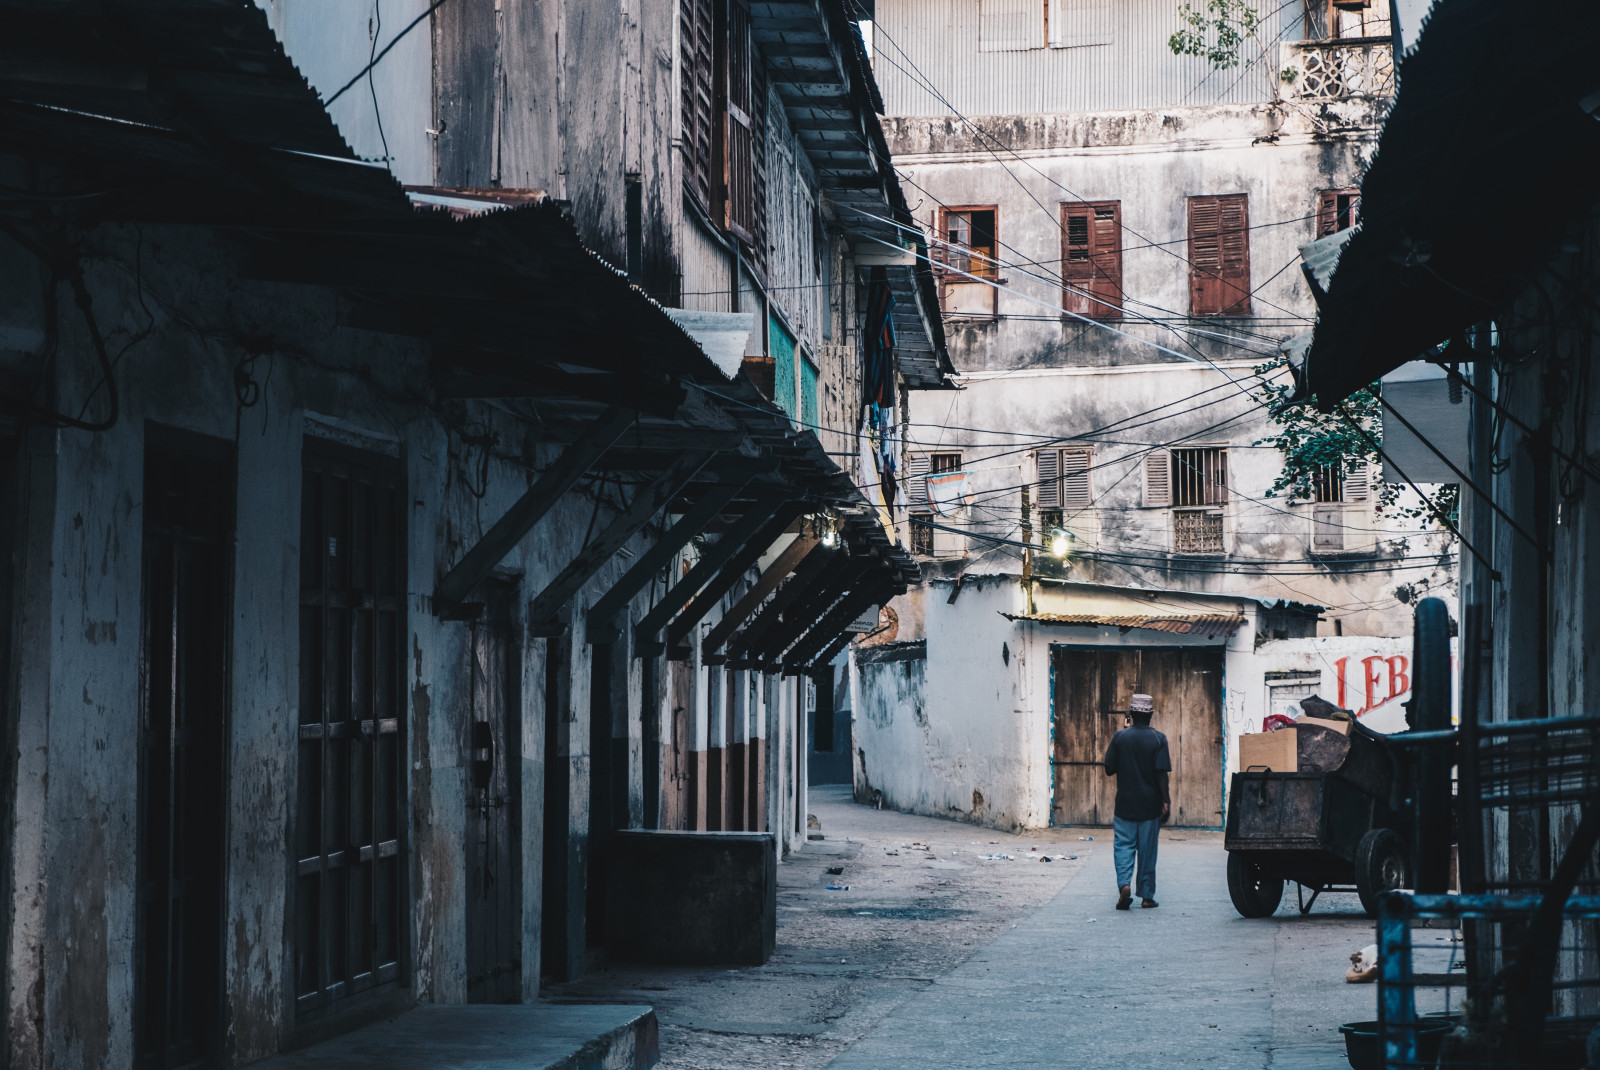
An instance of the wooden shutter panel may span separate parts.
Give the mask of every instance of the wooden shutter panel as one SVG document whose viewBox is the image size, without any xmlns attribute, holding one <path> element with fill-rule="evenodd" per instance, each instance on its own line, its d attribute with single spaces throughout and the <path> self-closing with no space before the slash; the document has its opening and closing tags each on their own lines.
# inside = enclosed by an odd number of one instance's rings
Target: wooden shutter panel
<svg viewBox="0 0 1600 1070">
<path fill-rule="evenodd" d="M 1169 507 L 1172 501 L 1171 484 L 1171 460 L 1169 451 L 1162 449 L 1155 449 L 1145 454 L 1143 461 L 1145 487 L 1144 492 L 1144 505 L 1151 507 Z"/>
<path fill-rule="evenodd" d="M 1343 483 L 1343 500 L 1347 502 L 1366 502 L 1370 495 L 1370 466 L 1366 460 L 1358 460 L 1346 465 Z"/>
<path fill-rule="evenodd" d="M 910 455 L 909 462 L 907 496 L 912 507 L 928 507 L 928 492 L 926 479 L 931 469 L 930 455 L 925 453 L 915 453 Z"/>
<path fill-rule="evenodd" d="M 757 178 L 757 157 L 764 149 L 764 137 L 758 117 L 757 85 L 765 82 L 754 69 L 761 63 L 751 35 L 748 8 L 738 0 L 731 0 L 728 7 L 727 87 L 724 174 L 726 194 L 724 223 L 729 230 L 744 241 L 758 257 L 764 252 L 758 231 L 764 230 L 759 221 Z"/>
<path fill-rule="evenodd" d="M 714 80 L 713 0 L 680 0 L 681 124 L 683 179 L 685 191 L 705 210 L 710 211 L 713 144 Z"/>
<path fill-rule="evenodd" d="M 1248 209 L 1246 195 L 1240 194 L 1214 197 L 1190 197 L 1189 202 L 1188 237 L 1191 268 L 1191 314 L 1198 316 L 1220 315 L 1241 316 L 1250 314 Z"/>
<path fill-rule="evenodd" d="M 1059 508 L 1061 504 L 1060 459 L 1060 451 L 1053 449 L 1043 449 L 1037 452 L 1038 480 L 1036 487 L 1038 508 L 1043 509 Z"/>
<path fill-rule="evenodd" d="M 1120 202 L 1100 202 L 1088 204 L 1063 204 L 1062 209 L 1062 253 L 1063 307 L 1066 311 L 1098 319 L 1116 319 L 1121 317 L 1122 287 Z"/>
<path fill-rule="evenodd" d="M 1339 228 L 1339 224 L 1337 207 L 1339 194 L 1337 190 L 1325 190 L 1319 192 L 1319 197 L 1317 209 L 1317 224 L 1316 233 L 1319 238 L 1336 232 Z"/>
<path fill-rule="evenodd" d="M 1092 503 L 1092 490 L 1090 466 L 1092 454 L 1088 449 L 1062 450 L 1061 461 L 1062 478 L 1061 483 L 1062 505 L 1068 509 L 1087 509 Z"/>
</svg>

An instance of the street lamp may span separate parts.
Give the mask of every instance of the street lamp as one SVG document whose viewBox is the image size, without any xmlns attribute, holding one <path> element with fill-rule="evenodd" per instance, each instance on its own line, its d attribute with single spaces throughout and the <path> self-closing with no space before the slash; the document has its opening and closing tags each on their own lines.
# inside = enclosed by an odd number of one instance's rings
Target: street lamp
<svg viewBox="0 0 1600 1070">
<path fill-rule="evenodd" d="M 1064 559 L 1068 556 L 1075 538 L 1071 533 L 1062 528 L 1058 527 L 1051 532 L 1049 543 L 1050 552 L 1056 557 Z"/>
</svg>

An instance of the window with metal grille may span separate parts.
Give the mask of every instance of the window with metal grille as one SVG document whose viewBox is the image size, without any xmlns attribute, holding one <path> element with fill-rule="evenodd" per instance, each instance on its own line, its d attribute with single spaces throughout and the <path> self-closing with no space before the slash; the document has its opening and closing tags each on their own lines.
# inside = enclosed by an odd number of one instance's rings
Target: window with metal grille
<svg viewBox="0 0 1600 1070">
<path fill-rule="evenodd" d="M 1360 199 L 1359 189 L 1335 189 L 1319 191 L 1317 218 L 1317 236 L 1321 237 L 1348 229 L 1355 225 Z"/>
<path fill-rule="evenodd" d="M 929 454 L 930 470 L 931 474 L 957 472 L 961 470 L 961 453 L 943 452 Z"/>
<path fill-rule="evenodd" d="M 403 743 L 404 537 L 400 465 L 396 460 L 307 439 L 303 455 L 300 567 L 300 680 L 297 783 L 292 834 L 295 875 L 291 896 L 296 1017 L 317 1016 L 354 995 L 402 979 L 404 920 L 410 913 L 403 901 Z"/>
<path fill-rule="evenodd" d="M 1367 461 L 1361 460 L 1336 465 L 1324 466 L 1318 469 L 1313 478 L 1313 500 L 1318 503 L 1364 502 L 1369 498 L 1369 479 Z"/>
<path fill-rule="evenodd" d="M 1174 510 L 1173 515 L 1174 552 L 1182 554 L 1224 554 L 1223 516 L 1220 512 L 1205 510 Z"/>
<path fill-rule="evenodd" d="M 1062 220 L 1063 308 L 1066 312 L 1101 320 L 1120 319 L 1122 314 L 1122 283 L 1120 201 L 1091 203 L 1064 203 L 1061 208 Z"/>
<path fill-rule="evenodd" d="M 1213 505 L 1225 503 L 1228 498 L 1227 452 L 1224 447 L 1171 449 L 1171 504 L 1178 506 Z"/>
<path fill-rule="evenodd" d="M 1251 310 L 1248 211 L 1246 194 L 1220 196 L 1190 197 L 1188 203 L 1188 256 L 1191 266 L 1191 314 L 1197 316 L 1250 316 Z"/>
<path fill-rule="evenodd" d="M 925 513 L 913 513 L 910 518 L 911 551 L 916 554 L 931 556 L 934 550 L 934 532 L 931 514 Z"/>
</svg>

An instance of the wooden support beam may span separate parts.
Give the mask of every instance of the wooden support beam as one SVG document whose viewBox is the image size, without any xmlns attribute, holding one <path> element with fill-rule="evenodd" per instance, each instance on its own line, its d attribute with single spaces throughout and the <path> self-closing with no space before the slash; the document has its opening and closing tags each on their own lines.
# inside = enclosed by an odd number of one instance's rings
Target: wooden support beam
<svg viewBox="0 0 1600 1070">
<path fill-rule="evenodd" d="M 638 489 L 626 509 L 600 532 L 530 602 L 528 612 L 528 633 L 533 636 L 559 635 L 562 629 L 557 620 L 560 610 L 599 569 L 677 495 L 712 458 L 712 452 L 702 451 L 683 455 L 649 484 Z"/>
<path fill-rule="evenodd" d="M 788 521 L 774 530 L 764 530 L 733 555 L 716 575 L 708 580 L 703 588 L 684 608 L 681 614 L 668 625 L 668 638 L 665 646 L 669 652 L 678 648 L 683 638 L 767 550 L 788 525 Z M 805 509 L 802 503 L 790 502 L 787 507 L 793 510 L 787 518 L 790 522 Z"/>
<path fill-rule="evenodd" d="M 637 413 L 629 409 L 614 407 L 608 409 L 542 473 L 539 478 L 439 582 L 434 598 L 436 612 L 441 604 L 448 607 L 464 602 L 469 594 L 532 529 L 633 423 Z"/>
<path fill-rule="evenodd" d="M 586 620 L 586 639 L 590 644 L 615 642 L 620 636 L 614 620 L 627 604 L 663 566 L 728 505 L 744 486 L 741 482 L 711 489 L 648 550 L 640 556 L 621 578 L 590 608 Z"/>
<path fill-rule="evenodd" d="M 786 612 L 783 621 L 766 636 L 748 648 L 750 654 L 764 661 L 780 661 L 782 653 L 834 607 L 838 600 L 861 583 L 873 569 L 882 566 L 874 557 L 865 556 L 851 559 L 841 567 L 831 571 L 827 578 Z"/>
<path fill-rule="evenodd" d="M 804 508 L 801 503 L 783 502 L 765 506 L 757 505 L 736 525 L 723 534 L 705 553 L 682 580 L 669 589 L 662 599 L 635 627 L 635 653 L 640 656 L 652 656 L 663 651 L 658 634 L 670 618 L 699 592 L 736 553 L 742 553 L 748 545 L 759 545 L 762 550 L 773 542 Z"/>
<path fill-rule="evenodd" d="M 707 635 L 702 644 L 703 658 L 708 659 L 717 656 L 716 652 L 741 624 L 758 608 L 760 604 L 821 542 L 815 536 L 798 536 L 760 576 L 750 590 L 735 603 Z"/>
<path fill-rule="evenodd" d="M 772 600 L 756 614 L 755 619 L 727 645 L 729 656 L 736 656 L 755 643 L 780 622 L 784 613 L 801 597 L 809 593 L 819 581 L 826 582 L 826 570 L 840 559 L 837 551 L 824 550 L 810 555 L 796 571 L 794 576 L 780 588 Z"/>
<path fill-rule="evenodd" d="M 831 643 L 856 616 L 875 603 L 880 603 L 890 588 L 886 581 L 860 583 L 802 636 L 797 640 L 783 660 L 785 672 L 792 666 L 799 670 L 811 666 L 813 657 Z"/>
<path fill-rule="evenodd" d="M 836 639 L 811 663 L 814 669 L 831 664 L 841 651 L 856 637 L 856 633 L 848 632 L 840 632 Z"/>
</svg>

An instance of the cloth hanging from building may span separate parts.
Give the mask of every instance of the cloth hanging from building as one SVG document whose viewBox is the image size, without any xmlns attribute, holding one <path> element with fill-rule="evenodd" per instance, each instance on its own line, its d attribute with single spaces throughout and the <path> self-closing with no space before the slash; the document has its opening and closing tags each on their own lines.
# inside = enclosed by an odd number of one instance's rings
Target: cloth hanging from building
<svg viewBox="0 0 1600 1070">
<path fill-rule="evenodd" d="M 956 515 L 960 507 L 965 504 L 967 476 L 966 472 L 947 472 L 926 476 L 927 499 L 933 511 L 938 515 L 948 517 Z"/>
<path fill-rule="evenodd" d="M 887 280 L 887 270 L 882 266 L 871 268 L 863 342 L 864 400 L 869 405 L 892 407 L 895 400 L 893 351 L 895 346 L 895 331 L 893 317 L 895 298 Z"/>
</svg>

